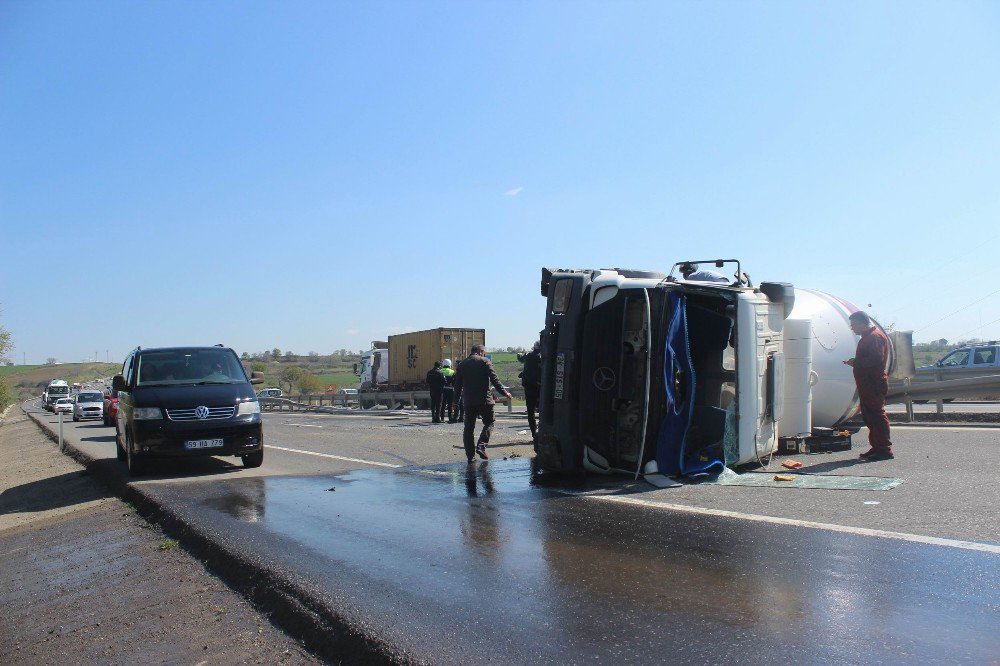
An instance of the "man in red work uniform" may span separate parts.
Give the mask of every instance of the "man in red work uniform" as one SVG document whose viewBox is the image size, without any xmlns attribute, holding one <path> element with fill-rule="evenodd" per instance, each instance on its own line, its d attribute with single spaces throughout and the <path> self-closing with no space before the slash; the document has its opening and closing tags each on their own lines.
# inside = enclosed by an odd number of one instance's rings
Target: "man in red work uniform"
<svg viewBox="0 0 1000 666">
<path fill-rule="evenodd" d="M 885 411 L 885 401 L 888 385 L 886 369 L 889 357 L 890 343 L 885 334 L 873 325 L 869 316 L 865 312 L 859 311 L 850 315 L 850 323 L 852 331 L 861 338 L 857 346 L 855 357 L 843 362 L 852 367 L 860 400 L 861 414 L 869 432 L 870 451 L 860 454 L 860 458 L 870 461 L 888 460 L 893 458 L 889 421 Z"/>
</svg>

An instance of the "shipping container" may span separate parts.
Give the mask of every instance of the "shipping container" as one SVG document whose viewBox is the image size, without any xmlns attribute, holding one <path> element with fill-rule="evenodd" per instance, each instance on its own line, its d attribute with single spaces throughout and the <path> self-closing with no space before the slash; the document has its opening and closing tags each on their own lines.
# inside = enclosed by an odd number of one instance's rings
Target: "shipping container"
<svg viewBox="0 0 1000 666">
<path fill-rule="evenodd" d="M 454 364 L 467 357 L 474 345 L 485 345 L 485 329 L 455 328 L 438 328 L 428 330 L 389 336 L 389 384 L 403 388 L 423 385 L 428 371 L 432 368 L 435 361 L 452 360 Z"/>
</svg>

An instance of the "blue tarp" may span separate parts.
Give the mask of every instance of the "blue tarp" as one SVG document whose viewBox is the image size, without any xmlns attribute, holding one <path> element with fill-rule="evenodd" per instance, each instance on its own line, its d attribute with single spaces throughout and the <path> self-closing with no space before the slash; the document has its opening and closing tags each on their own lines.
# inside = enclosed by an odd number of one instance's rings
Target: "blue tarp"
<svg viewBox="0 0 1000 666">
<path fill-rule="evenodd" d="M 675 292 L 670 295 L 671 316 L 666 337 L 664 372 L 664 380 L 667 399 L 667 409 L 657 437 L 656 461 L 660 473 L 672 476 L 695 476 L 720 473 L 726 467 L 721 457 L 706 454 L 706 450 L 690 452 L 686 448 L 688 436 L 695 413 L 694 398 L 698 381 L 691 355 L 691 340 L 688 328 L 688 310 L 687 297 L 681 293 Z M 716 447 L 717 452 L 722 454 L 721 447 Z M 682 379 L 675 383 L 675 377 Z"/>
</svg>

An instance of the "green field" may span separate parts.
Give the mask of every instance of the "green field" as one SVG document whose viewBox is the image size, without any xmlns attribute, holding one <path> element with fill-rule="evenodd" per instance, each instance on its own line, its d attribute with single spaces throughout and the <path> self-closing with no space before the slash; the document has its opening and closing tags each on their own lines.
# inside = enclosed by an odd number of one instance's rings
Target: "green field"
<svg viewBox="0 0 1000 666">
<path fill-rule="evenodd" d="M 0 376 L 14 391 L 15 399 L 21 400 L 40 395 L 52 379 L 63 379 L 70 384 L 87 382 L 111 376 L 120 370 L 120 364 L 104 363 L 69 363 L 57 365 L 38 365 L 6 366 L 0 367 Z"/>
</svg>

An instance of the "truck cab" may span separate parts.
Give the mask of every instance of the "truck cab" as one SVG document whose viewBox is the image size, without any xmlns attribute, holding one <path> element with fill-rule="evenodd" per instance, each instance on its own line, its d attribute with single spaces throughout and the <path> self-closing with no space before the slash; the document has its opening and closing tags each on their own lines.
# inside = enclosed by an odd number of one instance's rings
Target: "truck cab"
<svg viewBox="0 0 1000 666">
<path fill-rule="evenodd" d="M 387 384 L 389 380 L 389 350 L 384 348 L 374 348 L 364 352 L 358 365 L 359 383 L 357 388 L 361 393 L 376 390 L 378 386 Z"/>
<path fill-rule="evenodd" d="M 540 337 L 543 361 L 537 462 L 542 469 L 564 473 L 657 471 L 672 475 L 702 475 L 767 456 L 776 449 L 783 391 L 782 328 L 795 300 L 791 284 L 766 283 L 754 288 L 736 260 L 710 260 L 718 268 L 734 266 L 733 276 L 697 269 L 708 262 L 676 263 L 670 274 L 618 269 L 543 269 L 541 292 L 547 299 L 545 327 Z"/>
</svg>

